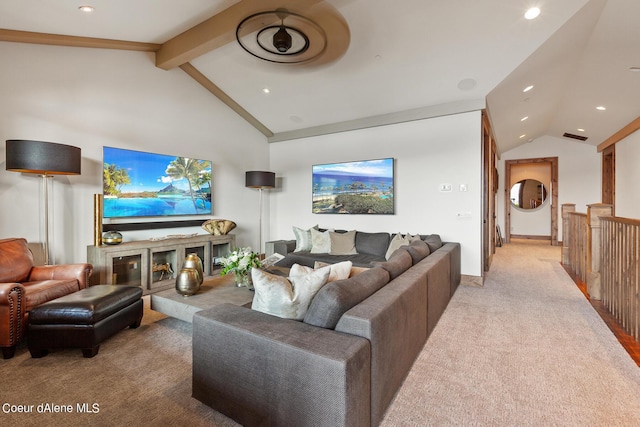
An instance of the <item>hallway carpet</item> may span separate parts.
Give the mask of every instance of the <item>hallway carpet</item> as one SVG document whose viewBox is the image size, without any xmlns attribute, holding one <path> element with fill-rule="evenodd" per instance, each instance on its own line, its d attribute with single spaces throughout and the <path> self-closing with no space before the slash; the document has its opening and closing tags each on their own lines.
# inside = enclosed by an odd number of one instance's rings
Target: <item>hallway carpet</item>
<svg viewBox="0 0 640 427">
<path fill-rule="evenodd" d="M 640 370 L 579 290 L 560 264 L 560 248 L 550 246 L 548 242 L 516 240 L 498 249 L 483 287 L 460 286 L 384 418 L 383 426 L 623 426 L 640 426 Z"/>
</svg>

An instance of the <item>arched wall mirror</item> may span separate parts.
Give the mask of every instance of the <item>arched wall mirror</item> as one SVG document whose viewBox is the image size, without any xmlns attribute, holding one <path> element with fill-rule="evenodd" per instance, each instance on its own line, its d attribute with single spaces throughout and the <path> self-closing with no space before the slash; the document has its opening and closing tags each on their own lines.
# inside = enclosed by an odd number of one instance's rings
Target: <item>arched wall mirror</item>
<svg viewBox="0 0 640 427">
<path fill-rule="evenodd" d="M 540 181 L 533 179 L 524 179 L 512 185 L 510 192 L 510 199 L 511 205 L 517 208 L 527 210 L 532 210 L 539 209 L 543 204 L 547 198 L 547 189 Z"/>
</svg>

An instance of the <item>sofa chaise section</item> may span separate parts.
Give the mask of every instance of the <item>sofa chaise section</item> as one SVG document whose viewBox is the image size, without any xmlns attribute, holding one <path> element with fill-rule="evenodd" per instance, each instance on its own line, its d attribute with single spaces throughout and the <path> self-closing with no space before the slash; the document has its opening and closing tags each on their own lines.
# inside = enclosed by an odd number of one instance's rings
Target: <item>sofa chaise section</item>
<svg viewBox="0 0 640 427">
<path fill-rule="evenodd" d="M 277 426 L 370 426 L 370 344 L 366 339 L 312 326 L 298 321 L 283 319 L 249 309 L 224 303 L 214 309 L 200 311 L 193 316 L 193 397 L 246 426 L 272 425 Z"/>
<path fill-rule="evenodd" d="M 393 399 L 426 341 L 427 337 L 427 292 L 426 281 L 427 271 L 418 264 L 390 282 L 377 292 L 344 314 L 336 326 L 336 331 L 365 338 L 371 342 L 371 426 L 379 425 L 387 408 Z"/>
</svg>

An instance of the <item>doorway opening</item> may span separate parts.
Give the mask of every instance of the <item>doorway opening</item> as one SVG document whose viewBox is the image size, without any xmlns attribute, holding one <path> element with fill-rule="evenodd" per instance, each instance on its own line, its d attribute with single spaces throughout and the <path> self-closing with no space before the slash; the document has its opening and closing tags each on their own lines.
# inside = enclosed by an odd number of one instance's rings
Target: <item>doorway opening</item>
<svg viewBox="0 0 640 427">
<path fill-rule="evenodd" d="M 548 189 L 543 185 L 533 184 L 533 188 L 539 196 L 528 196 L 526 199 L 526 206 L 532 209 L 540 208 L 548 203 L 549 208 L 550 226 L 549 235 L 542 238 L 551 239 L 551 245 L 558 246 L 558 157 L 547 157 L 540 158 L 505 160 L 505 192 L 504 196 L 505 218 L 505 222 L 504 239 L 505 243 L 509 243 L 512 236 L 512 212 L 516 212 L 518 216 L 523 209 L 525 204 L 520 200 L 520 206 L 511 204 L 511 193 L 513 184 L 518 184 L 517 187 L 520 191 L 526 185 L 520 181 L 529 181 L 528 177 L 525 172 L 523 176 L 522 171 L 533 170 L 548 170 L 548 176 L 543 179 L 536 180 L 548 182 Z M 517 237 L 536 238 L 536 236 L 519 236 Z"/>
</svg>

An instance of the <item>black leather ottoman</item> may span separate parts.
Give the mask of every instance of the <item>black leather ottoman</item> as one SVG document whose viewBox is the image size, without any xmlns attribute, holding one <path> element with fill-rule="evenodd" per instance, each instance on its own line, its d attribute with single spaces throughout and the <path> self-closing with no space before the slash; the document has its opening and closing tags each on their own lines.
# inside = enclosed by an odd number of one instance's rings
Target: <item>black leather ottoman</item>
<svg viewBox="0 0 640 427">
<path fill-rule="evenodd" d="M 49 348 L 81 348 L 84 356 L 89 359 L 98 353 L 100 343 L 126 327 L 136 328 L 140 325 L 143 313 L 142 289 L 138 287 L 114 285 L 96 285 L 42 304 L 32 309 L 29 314 L 28 339 L 28 347 L 33 359 L 46 356 Z"/>
</svg>

